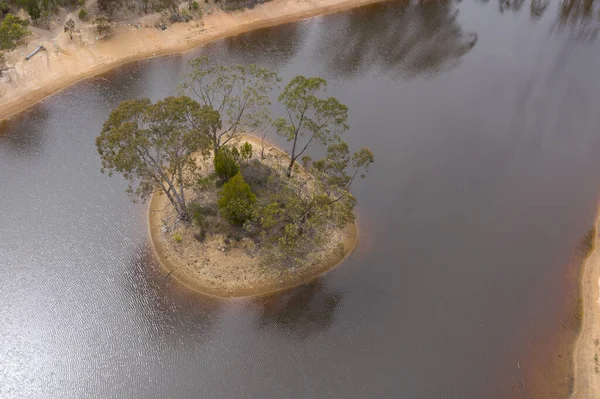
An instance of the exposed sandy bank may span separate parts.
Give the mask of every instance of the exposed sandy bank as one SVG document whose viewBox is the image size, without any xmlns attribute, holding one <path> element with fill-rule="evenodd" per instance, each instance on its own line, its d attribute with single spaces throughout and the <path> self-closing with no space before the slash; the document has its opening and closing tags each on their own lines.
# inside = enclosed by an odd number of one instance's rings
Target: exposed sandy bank
<svg viewBox="0 0 600 399">
<path fill-rule="evenodd" d="M 600 398 L 600 270 L 600 253 L 597 249 L 599 243 L 598 230 L 600 226 L 600 215 L 595 224 L 596 229 L 593 239 L 593 250 L 583 267 L 580 282 L 581 286 L 582 308 L 583 316 L 581 330 L 574 347 L 573 356 L 573 372 L 574 382 L 572 399 L 587 399 Z"/>
<path fill-rule="evenodd" d="M 319 260 L 291 269 L 263 268 L 260 256 L 253 255 L 251 250 L 253 245 L 251 240 L 245 239 L 224 251 L 224 236 L 209 236 L 203 244 L 194 238 L 194 229 L 181 227 L 167 233 L 163 228 L 163 221 L 172 219 L 171 207 L 166 196 L 156 192 L 151 199 L 149 213 L 149 227 L 152 245 L 157 258 L 167 274 L 189 288 L 202 293 L 222 297 L 237 297 L 269 294 L 294 287 L 310 281 L 344 261 L 354 250 L 358 239 L 356 223 L 349 223 L 345 229 L 332 231 L 330 235 L 330 243 L 323 249 L 307 256 Z M 287 154 L 269 143 L 265 143 L 265 156 L 275 162 L 290 162 Z M 252 136 L 245 135 L 241 140 L 252 143 L 256 156 L 260 155 L 261 140 Z M 182 243 L 176 243 L 173 238 L 175 231 L 183 237 Z M 303 171 L 299 171 L 308 179 L 309 175 Z M 339 244 L 344 246 L 340 252 Z"/>
<path fill-rule="evenodd" d="M 67 34 L 61 32 L 52 40 L 41 37 L 30 42 L 26 48 L 21 48 L 7 54 L 7 63 L 14 68 L 4 74 L 0 82 L 0 120 L 22 111 L 48 96 L 80 80 L 103 73 L 122 64 L 150 57 L 185 51 L 214 40 L 259 28 L 273 26 L 314 16 L 332 13 L 365 5 L 380 2 L 385 0 L 274 0 L 243 12 L 225 13 L 220 11 L 203 17 L 202 24 L 198 21 L 175 24 L 163 32 L 151 24 L 153 16 L 142 17 L 141 29 L 135 26 L 118 26 L 111 38 L 97 41 L 92 27 L 88 26 L 70 40 Z M 48 51 L 42 52 L 29 61 L 24 61 L 24 55 L 39 44 L 44 44 Z"/>
</svg>

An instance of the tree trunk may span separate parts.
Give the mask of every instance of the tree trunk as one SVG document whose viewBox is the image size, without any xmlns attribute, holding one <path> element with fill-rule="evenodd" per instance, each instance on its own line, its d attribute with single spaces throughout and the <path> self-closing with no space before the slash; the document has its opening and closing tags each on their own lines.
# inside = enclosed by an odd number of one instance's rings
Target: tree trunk
<svg viewBox="0 0 600 399">
<path fill-rule="evenodd" d="M 190 216 L 187 210 L 186 204 L 182 202 L 178 202 L 176 209 L 178 215 L 181 220 L 185 222 L 189 222 L 190 220 Z"/>
<path fill-rule="evenodd" d="M 288 178 L 291 177 L 292 171 L 293 165 L 294 167 L 295 159 L 293 158 L 292 157 L 290 163 L 288 167 L 287 173 L 286 173 Z"/>
</svg>

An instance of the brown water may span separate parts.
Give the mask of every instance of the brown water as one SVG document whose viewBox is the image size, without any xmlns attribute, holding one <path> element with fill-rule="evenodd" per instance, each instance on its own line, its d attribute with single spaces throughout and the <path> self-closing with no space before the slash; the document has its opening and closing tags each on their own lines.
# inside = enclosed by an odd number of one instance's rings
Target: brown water
<svg viewBox="0 0 600 399">
<path fill-rule="evenodd" d="M 0 397 L 5 398 L 334 398 L 563 398 L 569 390 L 568 352 L 576 330 L 575 247 L 592 223 L 599 192 L 600 63 L 594 14 L 587 20 L 584 7 L 574 6 L 566 18 L 554 2 L 540 15 L 536 4 L 518 2 L 503 6 L 494 1 L 419 5 L 389 3 L 247 34 L 218 42 L 191 53 L 139 62 L 75 86 L 48 99 L 13 121 L 0 138 Z M 370 146 L 377 158 L 370 177 L 356 185 L 361 238 L 358 249 L 344 265 L 311 284 L 270 298 L 246 300 L 211 300 L 187 291 L 163 276 L 149 251 L 145 205 L 133 205 L 125 194 L 123 179 L 101 175 L 93 141 L 110 110 L 122 99 L 148 96 L 155 100 L 173 93 L 188 60 L 202 52 L 217 62 L 253 62 L 276 69 L 287 79 L 297 74 L 326 76 L 332 93 L 350 106 L 350 146 Z"/>
</svg>

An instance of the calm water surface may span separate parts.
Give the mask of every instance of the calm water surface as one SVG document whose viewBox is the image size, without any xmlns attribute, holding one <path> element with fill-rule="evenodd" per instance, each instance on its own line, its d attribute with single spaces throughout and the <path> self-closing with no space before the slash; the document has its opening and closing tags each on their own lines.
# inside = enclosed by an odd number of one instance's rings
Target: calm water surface
<svg viewBox="0 0 600 399">
<path fill-rule="evenodd" d="M 137 63 L 72 87 L 48 99 L 10 123 L 0 139 L 0 397 L 5 398 L 450 398 L 559 398 L 569 393 L 569 351 L 576 329 L 576 283 L 578 264 L 573 257 L 578 242 L 592 224 L 599 192 L 600 59 L 595 21 L 577 4 L 567 16 L 555 2 L 542 11 L 537 1 L 500 4 L 495 1 L 420 5 L 390 3 L 259 31 L 215 43 L 190 53 Z M 347 140 L 353 148 L 369 146 L 377 156 L 370 178 L 356 185 L 361 239 L 357 250 L 343 266 L 312 283 L 277 296 L 248 300 L 211 300 L 185 290 L 163 276 L 148 248 L 146 206 L 129 202 L 122 178 L 103 175 L 93 141 L 110 110 L 121 100 L 146 96 L 157 100 L 173 93 L 189 59 L 205 52 L 216 62 L 252 62 L 278 70 L 286 80 L 298 74 L 326 76 L 332 93 L 351 107 Z"/>
</svg>

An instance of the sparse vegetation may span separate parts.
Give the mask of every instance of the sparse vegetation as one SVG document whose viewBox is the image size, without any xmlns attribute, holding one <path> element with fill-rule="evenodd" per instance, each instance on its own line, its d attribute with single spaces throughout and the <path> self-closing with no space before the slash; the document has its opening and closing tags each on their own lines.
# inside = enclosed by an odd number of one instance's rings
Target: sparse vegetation
<svg viewBox="0 0 600 399">
<path fill-rule="evenodd" d="M 242 11 L 245 9 L 253 9 L 256 5 L 264 3 L 270 0 L 220 0 L 216 2 L 221 4 L 221 8 L 225 11 L 233 12 L 234 11 Z"/>
<path fill-rule="evenodd" d="M 82 7 L 79 11 L 78 16 L 78 18 L 82 21 L 86 21 L 88 17 L 88 13 L 86 9 Z"/>
<path fill-rule="evenodd" d="M 174 234 L 173 238 L 176 243 L 181 243 L 183 239 L 182 235 L 178 233 Z"/>
</svg>

